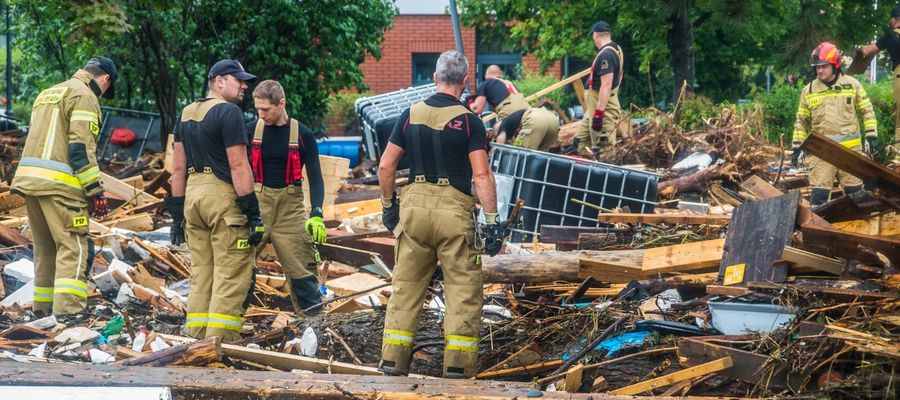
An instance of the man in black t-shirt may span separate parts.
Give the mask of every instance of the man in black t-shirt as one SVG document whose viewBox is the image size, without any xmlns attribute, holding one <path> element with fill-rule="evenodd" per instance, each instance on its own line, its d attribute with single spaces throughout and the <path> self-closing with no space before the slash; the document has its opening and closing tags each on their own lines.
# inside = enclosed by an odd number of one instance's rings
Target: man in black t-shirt
<svg viewBox="0 0 900 400">
<path fill-rule="evenodd" d="M 616 140 L 616 129 L 622 114 L 618 97 L 618 92 L 622 79 L 623 56 L 620 47 L 612 41 L 609 24 L 604 21 L 599 21 L 592 27 L 592 38 L 599 51 L 592 64 L 590 73 L 586 85 L 584 94 L 586 107 L 582 121 L 573 143 L 579 155 L 589 158 L 596 158 L 600 161 L 604 161 L 610 156 Z"/>
<path fill-rule="evenodd" d="M 260 118 L 247 127 L 252 134 L 251 145 L 251 165 L 254 172 L 255 188 L 259 198 L 260 208 L 266 228 L 261 244 L 272 243 L 285 275 L 289 279 L 292 304 L 298 314 L 316 314 L 322 309 L 317 273 L 319 256 L 314 243 L 323 243 L 326 238 L 322 206 L 324 198 L 324 186 L 315 136 L 311 130 L 287 114 L 284 88 L 276 81 L 267 79 L 257 85 L 253 92 L 254 105 Z M 311 217 L 307 216 L 302 185 L 304 165 L 309 182 Z"/>
<path fill-rule="evenodd" d="M 476 97 L 474 102 L 470 107 L 472 112 L 479 116 L 484 110 L 485 103 L 490 104 L 492 110 L 497 113 L 498 121 L 501 121 L 514 112 L 528 108 L 529 104 L 525 99 L 524 95 L 521 94 L 510 81 L 503 79 L 503 73 L 499 66 L 495 65 L 491 65 L 486 69 L 484 81 L 480 83 L 476 89 Z"/>
<path fill-rule="evenodd" d="M 382 156 L 378 173 L 382 196 L 384 225 L 397 237 L 395 266 L 393 272 L 393 292 L 388 305 L 383 336 L 382 357 L 379 368 L 388 375 L 408 375 L 413 345 L 426 289 L 439 260 L 445 281 L 446 298 L 444 371 L 444 378 L 468 378 L 476 374 L 483 295 L 480 256 L 473 218 L 476 202 L 470 191 L 473 183 L 487 220 L 485 251 L 492 256 L 500 251 L 506 231 L 497 221 L 496 187 L 488 161 L 485 130 L 482 122 L 458 101 L 467 80 L 468 63 L 464 55 L 449 50 L 439 57 L 434 76 L 438 93 L 402 112 Z M 397 165 L 404 154 L 408 154 L 410 162 L 409 183 L 398 202 L 394 182 Z"/>
<path fill-rule="evenodd" d="M 894 110 L 895 123 L 894 132 L 894 137 L 890 145 L 894 155 L 894 161 L 900 161 L 900 153 L 895 148 L 897 142 L 900 141 L 900 4 L 892 8 L 890 23 L 890 29 L 873 44 L 865 45 L 861 49 L 864 56 L 868 57 L 879 51 L 887 50 L 892 63 L 893 73 L 893 88 Z"/>
<path fill-rule="evenodd" d="M 166 207 L 172 216 L 171 236 L 173 244 L 178 245 L 187 238 L 192 264 L 191 290 L 187 305 L 186 334 L 196 338 L 220 337 L 224 342 L 240 338 L 254 263 L 254 248 L 260 241 L 264 232 L 258 201 L 253 188 L 253 175 L 249 164 L 247 136 L 242 111 L 236 104 L 242 101 L 248 82 L 257 79 L 234 60 L 222 60 L 213 65 L 208 74 L 209 92 L 207 96 L 186 106 L 175 129 L 174 157 L 171 196 L 166 198 Z"/>
</svg>

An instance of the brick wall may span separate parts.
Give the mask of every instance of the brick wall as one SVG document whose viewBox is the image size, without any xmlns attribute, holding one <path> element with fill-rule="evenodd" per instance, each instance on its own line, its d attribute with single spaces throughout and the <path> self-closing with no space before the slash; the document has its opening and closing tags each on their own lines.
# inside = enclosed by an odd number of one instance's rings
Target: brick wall
<svg viewBox="0 0 900 400">
<path fill-rule="evenodd" d="M 527 72 L 541 73 L 540 63 L 535 56 L 530 54 L 522 55 L 522 62 L 523 70 Z M 544 74 L 555 76 L 559 79 L 562 75 L 562 64 L 559 60 L 547 68 Z"/>
<path fill-rule="evenodd" d="M 382 48 L 382 57 L 379 61 L 368 55 L 361 67 L 362 71 L 365 75 L 365 82 L 373 93 L 383 93 L 409 87 L 412 83 L 412 53 L 441 53 L 447 50 L 455 49 L 455 43 L 450 15 L 399 15 L 394 18 L 394 27 L 386 32 Z M 473 77 L 475 73 L 475 29 L 462 29 L 464 52 L 469 59 L 470 67 L 469 76 Z"/>
</svg>

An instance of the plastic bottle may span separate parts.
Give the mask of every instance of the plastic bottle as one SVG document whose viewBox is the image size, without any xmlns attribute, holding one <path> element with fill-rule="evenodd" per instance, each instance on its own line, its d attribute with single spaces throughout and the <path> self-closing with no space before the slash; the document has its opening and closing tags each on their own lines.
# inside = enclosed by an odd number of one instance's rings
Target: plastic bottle
<svg viewBox="0 0 900 400">
<path fill-rule="evenodd" d="M 144 346 L 146 342 L 148 331 L 142 328 L 139 333 L 135 338 L 133 342 L 132 350 L 138 352 L 142 352 Z"/>
</svg>

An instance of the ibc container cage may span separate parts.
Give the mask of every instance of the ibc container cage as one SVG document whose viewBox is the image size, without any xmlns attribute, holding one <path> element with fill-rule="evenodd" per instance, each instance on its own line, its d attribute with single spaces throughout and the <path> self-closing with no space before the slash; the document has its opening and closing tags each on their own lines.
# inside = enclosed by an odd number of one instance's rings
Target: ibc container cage
<svg viewBox="0 0 900 400">
<path fill-rule="evenodd" d="M 372 160 L 379 160 L 388 142 L 389 137 L 399 116 L 408 108 L 414 104 L 422 101 L 436 93 L 436 87 L 433 83 L 369 97 L 360 98 L 355 101 L 355 107 L 363 132 L 364 150 L 367 157 Z M 397 169 L 408 169 L 408 161 L 404 155 Z"/>
</svg>

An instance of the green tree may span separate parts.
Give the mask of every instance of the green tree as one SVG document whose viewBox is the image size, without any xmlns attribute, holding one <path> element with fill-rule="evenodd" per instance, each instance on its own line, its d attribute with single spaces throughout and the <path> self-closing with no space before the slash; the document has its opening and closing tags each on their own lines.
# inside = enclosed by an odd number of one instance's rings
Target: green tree
<svg viewBox="0 0 900 400">
<path fill-rule="evenodd" d="M 29 76 L 20 76 L 20 101 L 31 101 L 38 90 L 66 78 L 89 57 L 96 54 L 108 55 L 118 63 L 122 79 L 117 84 L 118 98 L 114 104 L 125 107 L 158 112 L 161 116 L 161 142 L 171 132 L 181 107 L 191 100 L 205 95 L 207 70 L 217 60 L 227 58 L 240 60 L 248 70 L 263 79 L 278 79 L 286 89 L 290 114 L 314 127 L 321 126 L 329 96 L 348 88 L 366 89 L 359 66 L 367 54 L 380 58 L 380 46 L 385 30 L 391 26 L 396 10 L 390 0 L 321 0 L 313 2 L 282 0 L 236 2 L 224 0 L 129 0 L 118 2 L 103 0 L 62 1 L 50 0 L 39 2 L 16 0 L 14 13 L 19 46 L 25 55 L 22 68 Z M 252 109 L 252 101 L 247 101 L 246 108 Z"/>
</svg>

